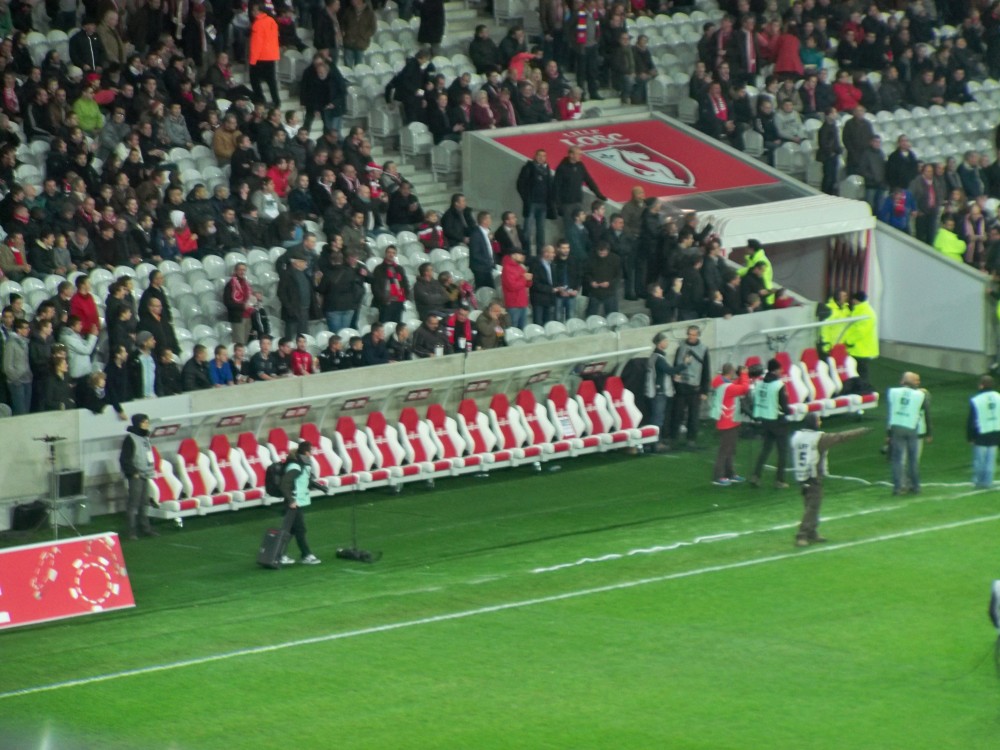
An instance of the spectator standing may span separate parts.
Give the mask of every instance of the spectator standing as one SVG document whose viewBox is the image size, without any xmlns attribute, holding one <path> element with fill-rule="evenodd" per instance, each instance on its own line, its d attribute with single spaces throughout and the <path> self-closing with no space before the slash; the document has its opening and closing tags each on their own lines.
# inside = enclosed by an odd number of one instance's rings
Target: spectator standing
<svg viewBox="0 0 1000 750">
<path fill-rule="evenodd" d="M 886 176 L 886 160 L 881 148 L 881 139 L 877 135 L 871 139 L 869 147 L 861 154 L 856 167 L 856 173 L 865 180 L 865 200 L 871 207 L 873 213 L 877 213 L 881 205 L 882 198 L 885 194 Z"/>
<path fill-rule="evenodd" d="M 599 85 L 601 65 L 600 44 L 602 13 L 596 0 L 582 0 L 575 14 L 575 38 L 577 54 L 576 73 L 578 86 L 587 91 L 591 100 L 601 100 Z"/>
<path fill-rule="evenodd" d="M 128 360 L 129 380 L 132 387 L 132 398 L 136 400 L 156 397 L 156 377 L 158 369 L 154 352 L 158 343 L 153 334 L 145 330 L 139 330 L 136 337 L 136 348 L 129 356 Z"/>
<path fill-rule="evenodd" d="M 610 248 L 607 242 L 603 240 L 597 243 L 596 251 L 588 259 L 584 267 L 583 285 L 588 297 L 587 316 L 602 313 L 606 316 L 618 310 L 618 293 L 622 274 L 621 259 L 610 252 Z"/>
<path fill-rule="evenodd" d="M 571 251 L 571 247 L 568 241 L 562 240 L 556 248 L 556 258 L 553 265 L 554 271 L 554 290 L 557 294 L 556 307 L 557 319 L 564 322 L 570 318 L 575 317 L 577 302 L 582 290 L 583 282 L 583 263 Z"/>
<path fill-rule="evenodd" d="M 92 372 L 92 357 L 98 341 L 97 335 L 92 333 L 85 333 L 83 329 L 83 321 L 72 314 L 62 328 L 60 335 L 60 343 L 66 347 L 68 364 L 68 374 L 72 383 L 81 390 L 84 386 L 83 382 Z"/>
<path fill-rule="evenodd" d="M 860 162 L 865 152 L 871 148 L 872 139 L 876 136 L 872 125 L 865 117 L 866 112 L 865 108 L 859 105 L 854 108 L 853 115 L 843 127 L 842 138 L 844 147 L 847 153 L 846 157 L 847 169 L 847 174 L 858 174 Z"/>
<path fill-rule="evenodd" d="M 547 323 L 556 319 L 556 304 L 557 296 L 554 271 L 555 249 L 552 245 L 545 245 L 540 250 L 538 256 L 532 258 L 529 267 L 532 274 L 532 281 L 529 296 L 532 307 L 532 322 L 543 326 Z"/>
<path fill-rule="evenodd" d="M 926 162 L 921 168 L 920 175 L 912 180 L 909 185 L 909 191 L 914 199 L 916 208 L 914 226 L 914 233 L 916 238 L 929 245 L 933 245 L 937 232 L 938 218 L 940 211 L 940 202 L 934 172 L 934 165 Z"/>
<path fill-rule="evenodd" d="M 679 367 L 672 366 L 668 360 L 666 352 L 670 342 L 669 335 L 664 332 L 659 332 L 653 338 L 653 351 L 647 361 L 645 396 L 649 399 L 648 422 L 659 430 L 659 440 L 656 445 L 648 444 L 644 447 L 644 452 L 649 453 L 672 449 L 667 440 L 669 430 L 666 424 L 666 419 L 670 412 L 670 403 L 675 391 L 674 386 L 674 376 L 680 373 L 686 365 Z"/>
<path fill-rule="evenodd" d="M 968 440 L 973 446 L 973 484 L 976 489 L 992 489 L 997 453 L 997 447 L 1000 443 L 1000 396 L 995 389 L 993 377 L 987 375 L 980 379 L 978 392 L 971 398 L 966 430 Z"/>
<path fill-rule="evenodd" d="M 290 266 L 281 274 L 278 286 L 278 298 L 282 306 L 282 318 L 285 324 L 285 331 L 289 336 L 307 332 L 313 298 L 313 283 L 307 272 L 308 261 L 303 252 L 297 250 L 292 253 Z"/>
<path fill-rule="evenodd" d="M 574 220 L 576 213 L 582 209 L 583 201 L 583 189 L 584 183 L 593 192 L 597 199 L 603 201 L 607 200 L 589 173 L 582 161 L 582 151 L 576 146 L 569 148 L 567 155 L 556 169 L 553 181 L 554 204 L 562 217 L 567 234 Z"/>
<path fill-rule="evenodd" d="M 916 155 L 912 150 L 909 138 L 905 135 L 900 135 L 897 140 L 897 147 L 889 156 L 886 161 L 886 181 L 890 190 L 897 188 L 907 189 L 919 173 L 919 162 Z"/>
<path fill-rule="evenodd" d="M 32 394 L 32 373 L 29 357 L 29 347 L 30 325 L 26 320 L 20 319 L 13 322 L 13 329 L 5 339 L 3 351 L 3 368 L 10 397 L 13 416 L 17 416 L 29 413 L 31 409 Z"/>
<path fill-rule="evenodd" d="M 91 292 L 89 277 L 82 275 L 76 278 L 76 292 L 70 300 L 69 309 L 69 314 L 78 317 L 82 324 L 82 329 L 85 335 L 97 335 L 100 331 L 100 316 L 97 309 L 96 301 Z"/>
<path fill-rule="evenodd" d="M 429 46 L 433 55 L 440 54 L 441 42 L 445 32 L 446 16 L 444 0 L 423 0 L 420 4 L 420 22 L 417 37 L 418 44 Z"/>
<path fill-rule="evenodd" d="M 487 287 L 494 288 L 493 276 L 494 260 L 492 245 L 493 239 L 490 229 L 492 220 L 489 212 L 482 211 L 477 215 L 476 226 L 469 239 L 469 254 L 470 268 L 474 276 L 474 281 L 477 288 Z"/>
<path fill-rule="evenodd" d="M 367 50 L 376 31 L 377 21 L 374 11 L 368 0 L 349 0 L 349 6 L 342 10 L 340 20 L 343 37 L 345 65 L 352 68 L 363 61 L 363 53 Z"/>
<path fill-rule="evenodd" d="M 553 176 L 547 160 L 547 152 L 543 149 L 539 149 L 531 160 L 527 161 L 519 173 L 517 181 L 517 190 L 523 204 L 523 215 L 525 219 L 525 231 L 530 241 L 534 242 L 535 252 L 545 245 L 545 223 L 547 219 L 555 217 Z"/>
<path fill-rule="evenodd" d="M 916 204 L 911 194 L 903 187 L 895 187 L 890 194 L 883 199 L 876 215 L 878 219 L 901 231 L 909 233 L 911 216 L 916 210 Z"/>
<path fill-rule="evenodd" d="M 397 254 L 397 248 L 393 245 L 388 245 L 384 251 L 383 262 L 374 268 L 371 275 L 371 286 L 374 305 L 379 309 L 379 322 L 401 322 L 404 305 L 409 295 L 409 283 L 404 269 L 396 262 Z"/>
<path fill-rule="evenodd" d="M 126 514 L 129 539 L 136 540 L 140 531 L 147 536 L 155 537 L 160 535 L 150 525 L 148 514 L 149 503 L 148 499 L 149 485 L 155 474 L 155 467 L 152 460 L 153 454 L 149 433 L 150 421 L 146 414 L 133 414 L 131 425 L 126 430 L 126 437 L 120 450 L 119 465 L 128 487 Z"/>
<path fill-rule="evenodd" d="M 234 343 L 246 345 L 249 340 L 251 321 L 256 305 L 262 298 L 261 292 L 254 292 L 247 277 L 247 264 L 238 262 L 234 267 L 232 276 L 227 283 L 223 291 L 223 302 L 226 308 L 228 320 L 232 327 L 232 338 Z"/>
<path fill-rule="evenodd" d="M 278 25 L 274 18 L 265 11 L 263 3 L 255 0 L 250 8 L 251 26 L 249 48 L 249 77 L 255 100 L 263 101 L 263 83 L 268 85 L 273 108 L 281 107 L 276 75 L 276 63 L 280 59 L 279 34 Z"/>
<path fill-rule="evenodd" d="M 743 481 L 743 477 L 737 474 L 735 468 L 735 457 L 739 436 L 739 429 L 742 421 L 741 408 L 741 400 L 750 390 L 749 376 L 745 367 L 736 367 L 730 363 L 725 363 L 720 373 L 712 383 L 713 402 L 710 412 L 711 417 L 715 420 L 717 433 L 719 437 L 719 446 L 713 470 L 713 485 L 726 486 Z"/>
<path fill-rule="evenodd" d="M 532 284 L 533 275 L 524 267 L 524 253 L 515 250 L 503 258 L 501 276 L 501 282 L 504 299 L 504 304 L 511 318 L 512 324 L 516 327 L 523 329 L 527 322 L 527 313 L 529 302 L 529 288 Z"/>
<path fill-rule="evenodd" d="M 305 111 L 303 126 L 307 130 L 311 128 L 314 119 L 317 114 L 321 116 L 324 128 L 333 130 L 340 134 L 342 119 L 346 113 L 347 83 L 336 64 L 328 61 L 320 53 L 314 56 L 312 65 L 303 72 L 300 85 L 300 101 Z"/>
</svg>

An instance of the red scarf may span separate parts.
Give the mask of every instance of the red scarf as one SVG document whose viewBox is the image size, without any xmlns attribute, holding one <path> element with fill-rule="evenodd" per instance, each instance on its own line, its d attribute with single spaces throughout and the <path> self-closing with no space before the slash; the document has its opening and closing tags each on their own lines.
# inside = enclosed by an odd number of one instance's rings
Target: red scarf
<svg viewBox="0 0 1000 750">
<path fill-rule="evenodd" d="M 243 318 L 249 318 L 252 314 L 252 310 L 248 305 L 252 297 L 252 289 L 248 281 L 234 276 L 231 280 L 231 295 L 234 303 L 244 306 Z"/>
<path fill-rule="evenodd" d="M 728 107 L 724 97 L 720 96 L 718 97 L 710 97 L 716 118 L 723 121 L 728 120 Z"/>
<path fill-rule="evenodd" d="M 389 294 L 391 301 L 405 303 L 406 301 L 406 295 L 400 283 L 400 274 L 398 268 L 394 265 L 387 265 L 386 274 L 389 286 Z"/>
</svg>

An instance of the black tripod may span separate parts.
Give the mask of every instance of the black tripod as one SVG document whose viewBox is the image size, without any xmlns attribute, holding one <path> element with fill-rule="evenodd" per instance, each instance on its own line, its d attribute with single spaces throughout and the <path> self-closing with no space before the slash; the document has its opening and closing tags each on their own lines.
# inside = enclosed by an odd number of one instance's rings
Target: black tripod
<svg viewBox="0 0 1000 750">
<path fill-rule="evenodd" d="M 352 493 L 351 512 L 351 547 L 346 547 L 338 548 L 336 552 L 336 558 L 367 563 L 373 563 L 379 560 L 382 556 L 382 551 L 371 551 L 359 549 L 357 539 L 357 508 L 359 491 L 355 489 Z"/>
<path fill-rule="evenodd" d="M 58 539 L 60 522 L 72 529 L 77 536 L 81 536 L 81 534 L 66 511 L 66 507 L 61 503 L 59 491 L 59 476 L 57 472 L 56 443 L 67 439 L 61 436 L 52 436 L 46 435 L 34 440 L 46 443 L 48 447 L 48 458 L 50 481 L 49 496 L 43 500 L 50 515 L 50 521 L 53 531 L 54 539 Z"/>
</svg>

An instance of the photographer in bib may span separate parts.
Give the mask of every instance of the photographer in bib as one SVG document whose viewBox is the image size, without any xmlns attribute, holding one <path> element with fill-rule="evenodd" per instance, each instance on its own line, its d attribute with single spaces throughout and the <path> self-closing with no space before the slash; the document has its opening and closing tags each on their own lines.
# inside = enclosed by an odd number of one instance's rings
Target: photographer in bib
<svg viewBox="0 0 1000 750">
<path fill-rule="evenodd" d="M 822 477 L 827 474 L 827 453 L 830 447 L 862 436 L 871 431 L 871 428 L 860 428 L 837 433 L 826 433 L 819 430 L 823 423 L 817 414 L 809 414 L 804 419 L 802 428 L 792 434 L 790 443 L 794 475 L 802 489 L 804 512 L 796 537 L 795 545 L 799 547 L 806 547 L 812 544 L 826 542 L 826 538 L 818 535 L 819 515 L 823 497 Z"/>
<path fill-rule="evenodd" d="M 995 389 L 993 377 L 984 375 L 980 380 L 978 393 L 970 398 L 970 409 L 967 422 L 967 438 L 973 446 L 973 483 L 976 489 L 992 489 L 997 450 L 997 446 L 1000 442 L 1000 396 Z"/>
<path fill-rule="evenodd" d="M 888 434 L 892 471 L 893 495 L 900 495 L 903 491 L 904 460 L 910 493 L 920 494 L 919 459 L 920 439 L 923 429 L 926 442 L 932 442 L 930 415 L 927 392 L 921 389 L 918 374 L 908 371 L 903 374 L 900 385 L 887 390 L 888 412 Z"/>
<path fill-rule="evenodd" d="M 310 489 L 326 490 L 325 485 L 312 478 L 313 467 L 311 458 L 312 446 L 310 442 L 304 440 L 299 443 L 294 455 L 290 454 L 281 481 L 281 491 L 285 506 L 284 529 L 295 538 L 301 554 L 301 563 L 314 566 L 322 561 L 311 552 L 307 541 L 303 509 L 311 504 Z M 295 560 L 286 554 L 281 559 L 281 565 L 294 564 Z"/>
<path fill-rule="evenodd" d="M 749 481 L 752 486 L 760 487 L 763 470 L 772 448 L 775 448 L 777 455 L 776 488 L 783 489 L 789 486 L 784 480 L 788 454 L 788 424 L 786 419 L 789 409 L 787 394 L 782 378 L 782 368 L 779 360 L 771 358 L 767 364 L 767 372 L 762 381 L 756 384 L 752 393 L 753 402 L 752 415 L 754 420 L 759 423 L 763 438 L 762 448 Z"/>
<path fill-rule="evenodd" d="M 659 332 L 652 339 L 654 348 L 647 362 L 645 394 L 650 403 L 649 423 L 659 429 L 660 440 L 655 444 L 646 444 L 643 448 L 644 453 L 652 453 L 671 450 L 666 422 L 674 392 L 674 376 L 683 373 L 687 368 L 690 356 L 678 365 L 670 365 L 665 352 L 669 346 L 669 335 L 665 332 Z"/>
<path fill-rule="evenodd" d="M 128 491 L 126 510 L 129 539 L 136 540 L 140 529 L 144 535 L 154 537 L 160 534 L 151 528 L 148 514 L 149 483 L 155 474 L 153 451 L 150 440 L 149 417 L 144 414 L 135 414 L 132 418 L 132 424 L 126 429 L 127 434 L 120 451 L 119 461 L 121 470 L 127 481 Z"/>
</svg>

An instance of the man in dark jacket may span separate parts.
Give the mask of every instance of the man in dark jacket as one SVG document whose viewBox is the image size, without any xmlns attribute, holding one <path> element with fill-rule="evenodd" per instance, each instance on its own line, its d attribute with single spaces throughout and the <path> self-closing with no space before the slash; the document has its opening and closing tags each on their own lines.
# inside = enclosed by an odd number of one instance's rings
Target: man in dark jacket
<svg viewBox="0 0 1000 750">
<path fill-rule="evenodd" d="M 554 290 L 557 296 L 556 307 L 557 319 L 563 322 L 574 316 L 577 304 L 577 300 L 581 292 L 583 281 L 583 272 L 582 265 L 579 259 L 572 255 L 569 243 L 563 240 L 556 249 L 556 257 L 553 264 L 554 274 L 553 280 Z"/>
<path fill-rule="evenodd" d="M 465 196 L 459 192 L 452 195 L 450 208 L 442 215 L 441 224 L 445 238 L 449 245 L 468 244 L 470 236 L 476 225 L 472 210 L 467 205 Z"/>
<path fill-rule="evenodd" d="M 417 309 L 418 317 L 424 321 L 431 312 L 441 312 L 447 309 L 451 300 L 447 291 L 435 275 L 433 265 L 428 262 L 420 265 L 418 269 L 419 277 L 413 285 L 413 298 Z"/>
<path fill-rule="evenodd" d="M 317 112 L 321 117 L 325 128 L 333 128 L 339 132 L 342 118 L 346 112 L 347 83 L 336 64 L 332 64 L 325 60 L 321 54 L 316 54 L 313 59 L 313 64 L 303 72 L 300 85 L 300 101 L 305 111 L 303 128 L 310 129 Z"/>
<path fill-rule="evenodd" d="M 499 48 L 489 35 L 489 28 L 484 24 L 478 24 L 475 30 L 475 35 L 469 46 L 469 57 L 475 67 L 476 73 L 480 75 L 486 75 L 492 71 L 499 71 L 501 67 Z"/>
<path fill-rule="evenodd" d="M 145 413 L 133 414 L 131 424 L 126 430 L 127 434 L 120 450 L 119 465 L 128 487 L 126 512 L 129 539 L 136 540 L 140 529 L 144 535 L 154 537 L 160 534 L 151 528 L 148 516 L 148 495 L 150 482 L 155 474 L 155 467 L 153 463 L 153 452 L 149 437 L 150 419 Z"/>
<path fill-rule="evenodd" d="M 295 251 L 291 257 L 291 265 L 280 275 L 277 294 L 282 307 L 282 318 L 285 323 L 285 333 L 290 336 L 308 333 L 308 327 L 313 294 L 313 283 L 307 272 L 308 261 L 301 251 Z"/>
<path fill-rule="evenodd" d="M 149 309 L 149 301 L 155 298 L 159 300 L 161 304 L 161 314 L 164 320 L 168 322 L 172 322 L 172 312 L 165 292 L 163 288 L 164 284 L 164 277 L 161 271 L 155 270 L 149 274 L 149 284 L 140 297 L 138 308 L 138 312 L 140 316 Z"/>
<path fill-rule="evenodd" d="M 182 384 L 185 392 L 208 389 L 213 387 L 209 370 L 207 347 L 198 343 L 194 348 L 192 357 L 185 363 L 182 369 Z"/>
<path fill-rule="evenodd" d="M 401 323 L 404 305 L 409 295 L 409 283 L 404 269 L 396 262 L 397 254 L 397 248 L 390 244 L 384 251 L 383 262 L 373 269 L 371 277 L 371 287 L 373 298 L 373 304 L 379 309 L 379 321 Z"/>
<path fill-rule="evenodd" d="M 605 316 L 618 310 L 618 288 L 622 273 L 620 257 L 611 254 L 608 243 L 603 241 L 598 243 L 595 253 L 590 256 L 584 270 L 584 288 L 588 298 L 587 315 L 601 314 L 602 310 Z"/>
<path fill-rule="evenodd" d="M 897 188 L 907 189 L 909 185 L 917 176 L 919 172 L 919 163 L 915 153 L 911 150 L 909 138 L 905 135 L 900 135 L 897 140 L 897 147 L 889 156 L 886 161 L 885 176 L 888 187 L 891 191 Z"/>
<path fill-rule="evenodd" d="M 533 159 L 527 161 L 519 172 L 516 187 L 523 204 L 524 230 L 529 240 L 534 242 L 536 253 L 545 245 L 545 223 L 548 218 L 555 218 L 553 176 L 547 162 L 547 152 L 543 149 L 538 149 Z"/>
<path fill-rule="evenodd" d="M 102 43 L 96 32 L 96 23 L 93 18 L 87 17 L 83 21 L 82 29 L 69 38 L 69 54 L 72 64 L 82 69 L 85 73 L 95 71 L 103 67 L 105 63 L 105 51 Z"/>
<path fill-rule="evenodd" d="M 436 68 L 430 63 L 431 53 L 429 49 L 420 49 L 415 56 L 407 60 L 402 70 L 393 77 L 385 89 L 385 101 L 389 103 L 396 101 L 403 106 L 405 123 L 424 120 L 425 101 L 424 96 L 427 90 L 430 78 Z"/>
<path fill-rule="evenodd" d="M 837 121 L 838 113 L 835 107 L 829 107 L 824 114 L 824 121 L 818 132 L 818 147 L 815 158 L 822 164 L 823 172 L 821 187 L 822 192 L 831 195 L 838 195 L 838 187 L 839 157 L 843 150 L 840 141 L 840 136 Z"/>
<path fill-rule="evenodd" d="M 529 289 L 529 297 L 532 308 L 532 322 L 542 325 L 556 319 L 556 302 L 557 296 L 554 264 L 555 260 L 555 248 L 551 245 L 545 245 L 540 251 L 538 256 L 531 258 L 529 264 L 529 269 L 532 274 L 532 283 Z"/>
<path fill-rule="evenodd" d="M 423 322 L 413 334 L 413 352 L 415 357 L 426 358 L 437 356 L 439 351 L 442 355 L 451 353 L 452 349 L 447 336 L 440 324 L 440 317 L 435 313 L 428 313 L 424 318 Z"/>
<path fill-rule="evenodd" d="M 563 219 L 566 235 L 573 223 L 576 212 L 582 209 L 583 202 L 583 185 L 585 184 L 599 200 L 606 201 L 607 199 L 589 173 L 582 161 L 582 151 L 577 147 L 571 147 L 565 157 L 555 171 L 553 183 L 554 202 L 560 215 Z"/>
</svg>

